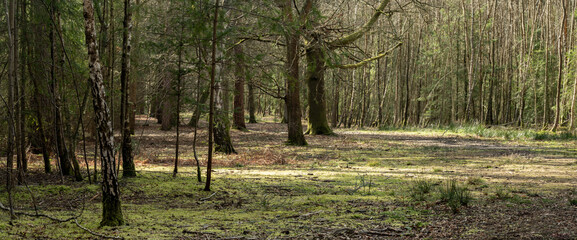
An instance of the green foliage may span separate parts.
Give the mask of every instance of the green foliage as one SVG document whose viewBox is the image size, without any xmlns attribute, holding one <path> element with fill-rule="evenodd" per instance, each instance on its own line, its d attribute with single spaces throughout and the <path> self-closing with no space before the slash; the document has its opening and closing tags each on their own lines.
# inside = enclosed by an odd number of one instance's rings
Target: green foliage
<svg viewBox="0 0 577 240">
<path fill-rule="evenodd" d="M 439 195 L 440 201 L 445 203 L 449 206 L 453 213 L 459 213 L 461 206 L 467 206 L 473 199 L 473 198 L 469 190 L 465 187 L 459 185 L 457 181 L 453 179 L 453 180 L 446 181 L 446 183 L 439 188 Z"/>
</svg>

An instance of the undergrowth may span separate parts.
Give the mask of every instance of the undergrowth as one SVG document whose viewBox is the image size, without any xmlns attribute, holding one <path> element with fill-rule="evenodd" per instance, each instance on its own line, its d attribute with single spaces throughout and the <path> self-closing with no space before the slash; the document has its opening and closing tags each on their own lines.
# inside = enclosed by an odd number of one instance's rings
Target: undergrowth
<svg viewBox="0 0 577 240">
<path fill-rule="evenodd" d="M 435 125 L 424 127 L 419 127 L 411 126 L 407 127 L 385 126 L 380 127 L 379 130 L 386 131 L 400 131 L 417 132 L 425 130 L 432 131 L 441 131 L 445 133 L 448 132 L 459 134 L 471 134 L 479 137 L 492 138 L 500 138 L 508 140 L 573 140 L 577 139 L 577 136 L 573 133 L 565 130 L 565 131 L 554 132 L 542 130 L 538 130 L 527 128 L 524 129 L 520 128 L 497 126 L 487 126 L 480 124 L 465 124 L 461 125 L 451 125 L 445 126 Z"/>
</svg>

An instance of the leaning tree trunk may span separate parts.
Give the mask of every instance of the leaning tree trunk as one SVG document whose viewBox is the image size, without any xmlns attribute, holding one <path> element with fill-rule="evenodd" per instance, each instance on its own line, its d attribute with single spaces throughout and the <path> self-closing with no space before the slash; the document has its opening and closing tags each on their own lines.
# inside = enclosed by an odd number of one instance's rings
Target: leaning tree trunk
<svg viewBox="0 0 577 240">
<path fill-rule="evenodd" d="M 102 164 L 102 173 L 103 175 L 102 188 L 103 217 L 100 226 L 118 226 L 124 224 L 121 206 L 119 187 L 115 168 L 114 149 L 114 138 L 112 130 L 112 124 L 110 120 L 110 111 L 105 100 L 105 94 L 103 82 L 102 71 L 97 48 L 93 4 L 91 0 L 83 0 L 83 7 L 85 22 L 85 34 L 89 60 L 90 75 L 89 82 L 92 91 L 94 112 L 96 116 L 99 144 L 101 148 L 100 153 Z"/>
<path fill-rule="evenodd" d="M 133 157 L 132 141 L 130 123 L 130 115 L 128 111 L 129 107 L 128 99 L 129 95 L 130 70 L 131 64 L 130 60 L 131 46 L 131 34 L 132 26 L 131 19 L 132 17 L 130 0 L 124 0 L 124 23 L 123 42 L 121 66 L 121 111 L 122 133 L 122 145 L 121 149 L 122 155 L 123 177 L 132 177 L 136 176 L 135 167 Z"/>
<path fill-rule="evenodd" d="M 309 89 L 308 94 L 309 114 L 307 134 L 317 135 L 329 135 L 333 134 L 328 122 L 326 114 L 326 109 L 324 76 L 326 68 L 325 65 L 325 52 L 322 50 L 321 41 L 316 39 L 306 51 L 307 68 L 306 71 L 306 81 Z"/>
</svg>

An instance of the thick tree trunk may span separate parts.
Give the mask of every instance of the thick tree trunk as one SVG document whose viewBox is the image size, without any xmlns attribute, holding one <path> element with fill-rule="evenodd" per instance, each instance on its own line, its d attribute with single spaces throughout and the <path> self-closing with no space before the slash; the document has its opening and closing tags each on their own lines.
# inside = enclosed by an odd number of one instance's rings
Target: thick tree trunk
<svg viewBox="0 0 577 240">
<path fill-rule="evenodd" d="M 130 63 L 131 46 L 132 16 L 130 0 L 124 0 L 124 18 L 123 43 L 121 65 L 121 108 L 122 136 L 122 143 L 121 145 L 123 173 L 123 177 L 132 177 L 136 176 L 135 167 L 133 159 L 132 141 L 130 124 L 129 101 L 128 103 L 129 93 L 130 74 L 131 62 Z"/>
<path fill-rule="evenodd" d="M 244 88 L 246 80 L 246 76 L 244 60 L 244 56 L 243 50 L 241 45 L 238 45 L 233 48 L 236 63 L 235 76 L 234 106 L 233 117 L 233 125 L 236 129 L 243 130 L 247 130 L 244 116 L 245 111 L 244 100 Z"/>
<path fill-rule="evenodd" d="M 286 86 L 287 87 L 286 94 L 286 99 L 288 127 L 288 138 L 287 143 L 291 145 L 301 146 L 308 145 L 304 137 L 302 129 L 300 94 L 299 67 L 299 41 L 300 37 L 297 32 L 293 32 L 297 30 L 292 30 L 285 35 L 287 41 L 286 52 L 287 61 L 286 66 L 287 75 Z M 283 3 L 283 11 L 285 22 L 291 23 L 295 20 L 292 13 L 291 0 L 285 0 Z"/>
<path fill-rule="evenodd" d="M 85 33 L 89 59 L 90 76 L 89 81 L 92 91 L 94 112 L 95 112 L 98 131 L 102 168 L 103 177 L 102 186 L 103 215 L 100 226 L 118 226 L 124 224 L 120 199 L 120 193 L 115 166 L 114 151 L 114 138 L 112 130 L 112 124 L 110 120 L 110 111 L 105 100 L 105 94 L 103 82 L 102 71 L 97 48 L 93 4 L 91 0 L 84 0 L 83 5 L 85 24 Z"/>
<path fill-rule="evenodd" d="M 326 70 L 325 61 L 325 53 L 322 47 L 319 39 L 315 39 L 308 49 L 306 51 L 307 68 L 306 71 L 306 81 L 309 89 L 308 93 L 309 113 L 307 134 L 318 135 L 330 135 L 334 134 L 328 123 L 326 108 L 324 75 Z"/>
</svg>

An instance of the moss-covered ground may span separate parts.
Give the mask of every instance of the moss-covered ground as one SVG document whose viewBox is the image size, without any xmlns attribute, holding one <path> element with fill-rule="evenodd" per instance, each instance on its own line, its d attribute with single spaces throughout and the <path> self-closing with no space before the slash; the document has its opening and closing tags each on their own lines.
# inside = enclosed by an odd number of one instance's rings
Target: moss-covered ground
<svg viewBox="0 0 577 240">
<path fill-rule="evenodd" d="M 489 130 L 437 129 L 420 129 L 366 130 L 335 129 L 336 136 L 307 136 L 308 147 L 285 146 L 286 128 L 283 124 L 269 123 L 249 124 L 249 132 L 232 131 L 233 140 L 239 155 L 216 155 L 213 187 L 211 192 L 202 191 L 204 183 L 197 183 L 192 148 L 192 128 L 184 129 L 179 175 L 172 178 L 174 133 L 157 131 L 158 126 L 149 123 L 147 127 L 139 127 L 135 136 L 138 177 L 120 180 L 125 226 L 100 228 L 101 201 L 100 186 L 66 178 L 63 185 L 58 174 L 46 175 L 41 172 L 39 157 L 33 156 L 31 160 L 32 169 L 27 175 L 28 186 L 17 186 L 13 193 L 17 210 L 32 213 L 36 211 L 56 217 L 63 218 L 79 215 L 77 222 L 96 232 L 128 239 L 514 239 L 577 239 L 577 146 L 573 137 L 546 133 L 530 133 L 509 129 L 497 130 L 488 137 Z M 0 214 L 0 239 L 99 239 L 79 228 L 74 222 L 59 223 L 48 219 L 22 216 L 11 222 L 7 213 Z M 453 208 L 443 197 L 442 189 L 453 180 L 472 197 L 471 201 Z M 198 151 L 202 166 L 206 158 L 206 132 L 200 129 Z M 1 188 L 0 201 L 6 205 L 7 193 Z"/>
</svg>

